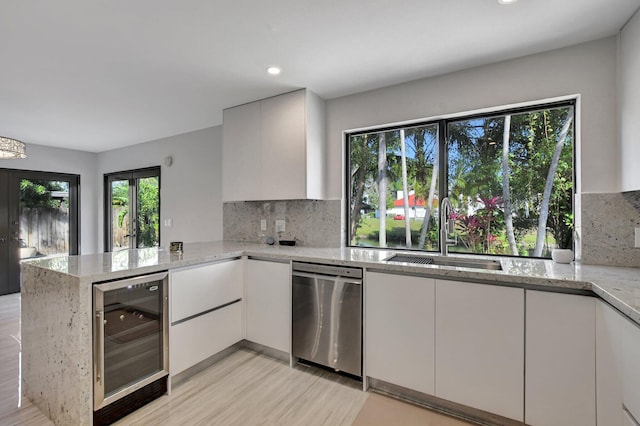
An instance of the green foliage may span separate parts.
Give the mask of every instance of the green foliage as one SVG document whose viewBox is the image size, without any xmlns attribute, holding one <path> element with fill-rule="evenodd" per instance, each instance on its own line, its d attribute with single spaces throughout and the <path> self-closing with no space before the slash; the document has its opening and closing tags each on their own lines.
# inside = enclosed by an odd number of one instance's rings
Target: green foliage
<svg viewBox="0 0 640 426">
<path fill-rule="evenodd" d="M 159 180 L 155 178 L 144 178 L 139 180 L 138 197 L 138 218 L 137 222 L 138 228 L 138 243 L 139 247 L 151 247 L 159 245 Z"/>
<path fill-rule="evenodd" d="M 41 180 L 36 180 L 22 179 L 20 182 L 20 203 L 22 208 L 53 208 L 68 207 L 68 199 L 63 200 L 59 199 L 53 199 L 51 195 L 52 191 L 63 191 L 68 192 L 68 185 L 64 182 Z"/>
<path fill-rule="evenodd" d="M 138 247 L 151 247 L 159 245 L 159 180 L 155 177 L 143 178 L 138 180 L 138 196 L 137 205 L 138 215 L 136 219 L 136 223 L 137 227 L 136 231 Z M 118 218 L 118 227 L 128 226 L 125 220 L 129 214 L 129 184 L 125 181 L 114 182 L 112 189 L 112 206 L 117 207 L 124 207 L 119 211 Z"/>
</svg>

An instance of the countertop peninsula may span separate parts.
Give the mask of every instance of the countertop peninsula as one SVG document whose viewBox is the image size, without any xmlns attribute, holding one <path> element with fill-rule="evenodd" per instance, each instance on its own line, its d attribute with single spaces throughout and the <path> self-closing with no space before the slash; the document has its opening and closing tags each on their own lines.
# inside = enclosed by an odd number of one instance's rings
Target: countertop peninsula
<svg viewBox="0 0 640 426">
<path fill-rule="evenodd" d="M 557 264 L 549 260 L 504 257 L 498 258 L 502 266 L 502 271 L 482 270 L 458 267 L 388 262 L 384 261 L 398 251 L 381 249 L 355 248 L 318 248 L 299 246 L 285 246 L 226 241 L 185 244 L 182 253 L 172 253 L 166 248 L 150 248 L 89 255 L 36 259 L 23 264 L 23 269 L 33 267 L 46 270 L 50 273 L 74 278 L 78 284 L 86 284 L 183 267 L 236 257 L 245 256 L 356 266 L 378 270 L 426 275 L 446 279 L 472 280 L 488 283 L 572 292 L 576 291 L 591 292 L 606 301 L 640 326 L 640 268 L 585 265 L 575 262 L 568 264 Z"/>
<path fill-rule="evenodd" d="M 397 250 L 357 248 L 318 248 L 299 246 L 286 246 L 224 241 L 213 242 L 184 244 L 183 253 L 172 253 L 166 248 L 147 248 L 100 254 L 36 259 L 22 263 L 21 315 L 22 359 L 22 393 L 57 424 L 74 424 L 91 425 L 93 408 L 92 284 L 96 283 L 247 256 L 264 260 L 295 261 L 356 266 L 379 272 L 407 274 L 436 278 L 596 296 L 610 304 L 640 327 L 640 269 L 574 264 L 556 264 L 549 260 L 504 257 L 499 259 L 502 271 L 484 270 L 458 267 L 386 262 Z"/>
</svg>

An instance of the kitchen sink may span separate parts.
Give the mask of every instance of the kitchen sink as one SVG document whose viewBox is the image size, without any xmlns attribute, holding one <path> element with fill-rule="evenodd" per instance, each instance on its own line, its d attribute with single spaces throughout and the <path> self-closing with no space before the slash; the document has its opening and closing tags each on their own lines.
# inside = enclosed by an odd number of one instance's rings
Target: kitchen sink
<svg viewBox="0 0 640 426">
<path fill-rule="evenodd" d="M 500 262 L 496 260 L 459 258 L 455 257 L 443 257 L 433 256 L 415 255 L 397 254 L 383 260 L 389 262 L 409 263 L 418 264 L 430 264 L 442 266 L 460 267 L 490 270 L 494 270 L 498 271 L 502 269 Z"/>
</svg>

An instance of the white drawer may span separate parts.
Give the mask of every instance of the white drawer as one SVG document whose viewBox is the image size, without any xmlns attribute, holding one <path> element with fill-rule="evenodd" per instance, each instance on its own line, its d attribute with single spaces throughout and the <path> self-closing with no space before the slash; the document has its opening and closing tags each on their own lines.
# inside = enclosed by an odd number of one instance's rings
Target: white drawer
<svg viewBox="0 0 640 426">
<path fill-rule="evenodd" d="M 228 261 L 172 271 L 170 275 L 170 287 L 171 319 L 172 323 L 242 298 L 243 292 L 243 265 L 242 260 Z"/>
<path fill-rule="evenodd" d="M 170 371 L 172 376 L 184 370 L 242 340 L 242 315 L 241 302 L 233 304 L 170 327 Z"/>
</svg>

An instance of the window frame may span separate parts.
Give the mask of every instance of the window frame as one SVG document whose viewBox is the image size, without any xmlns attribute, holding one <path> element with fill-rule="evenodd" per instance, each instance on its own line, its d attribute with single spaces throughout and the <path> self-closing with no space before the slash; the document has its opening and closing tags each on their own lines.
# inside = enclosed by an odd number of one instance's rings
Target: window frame
<svg viewBox="0 0 640 426">
<path fill-rule="evenodd" d="M 548 101 L 530 102 L 514 106 L 497 107 L 482 111 L 475 111 L 458 113 L 445 116 L 400 122 L 376 127 L 375 126 L 343 132 L 345 152 L 344 187 L 346 201 L 345 206 L 345 225 L 344 234 L 346 239 L 344 247 L 402 251 L 437 254 L 441 251 L 429 251 L 415 248 L 399 247 L 369 247 L 355 246 L 351 244 L 353 237 L 350 230 L 352 196 L 351 191 L 351 150 L 350 141 L 351 137 L 366 134 L 388 132 L 404 129 L 432 125 L 438 125 L 438 194 L 448 194 L 448 154 L 447 143 L 449 136 L 448 131 L 449 123 L 477 119 L 483 119 L 535 112 L 556 108 L 573 107 L 572 133 L 573 137 L 572 148 L 572 189 L 571 206 L 574 217 L 574 227 L 576 222 L 575 199 L 578 184 L 577 175 L 576 158 L 578 139 L 578 96 L 572 96 Z M 469 256 L 486 256 L 537 259 L 549 259 L 545 257 L 519 256 L 505 254 L 474 253 L 460 253 Z M 439 234 L 437 247 L 441 248 L 440 233 Z M 572 247 L 575 251 L 575 238 L 572 238 Z"/>
</svg>

